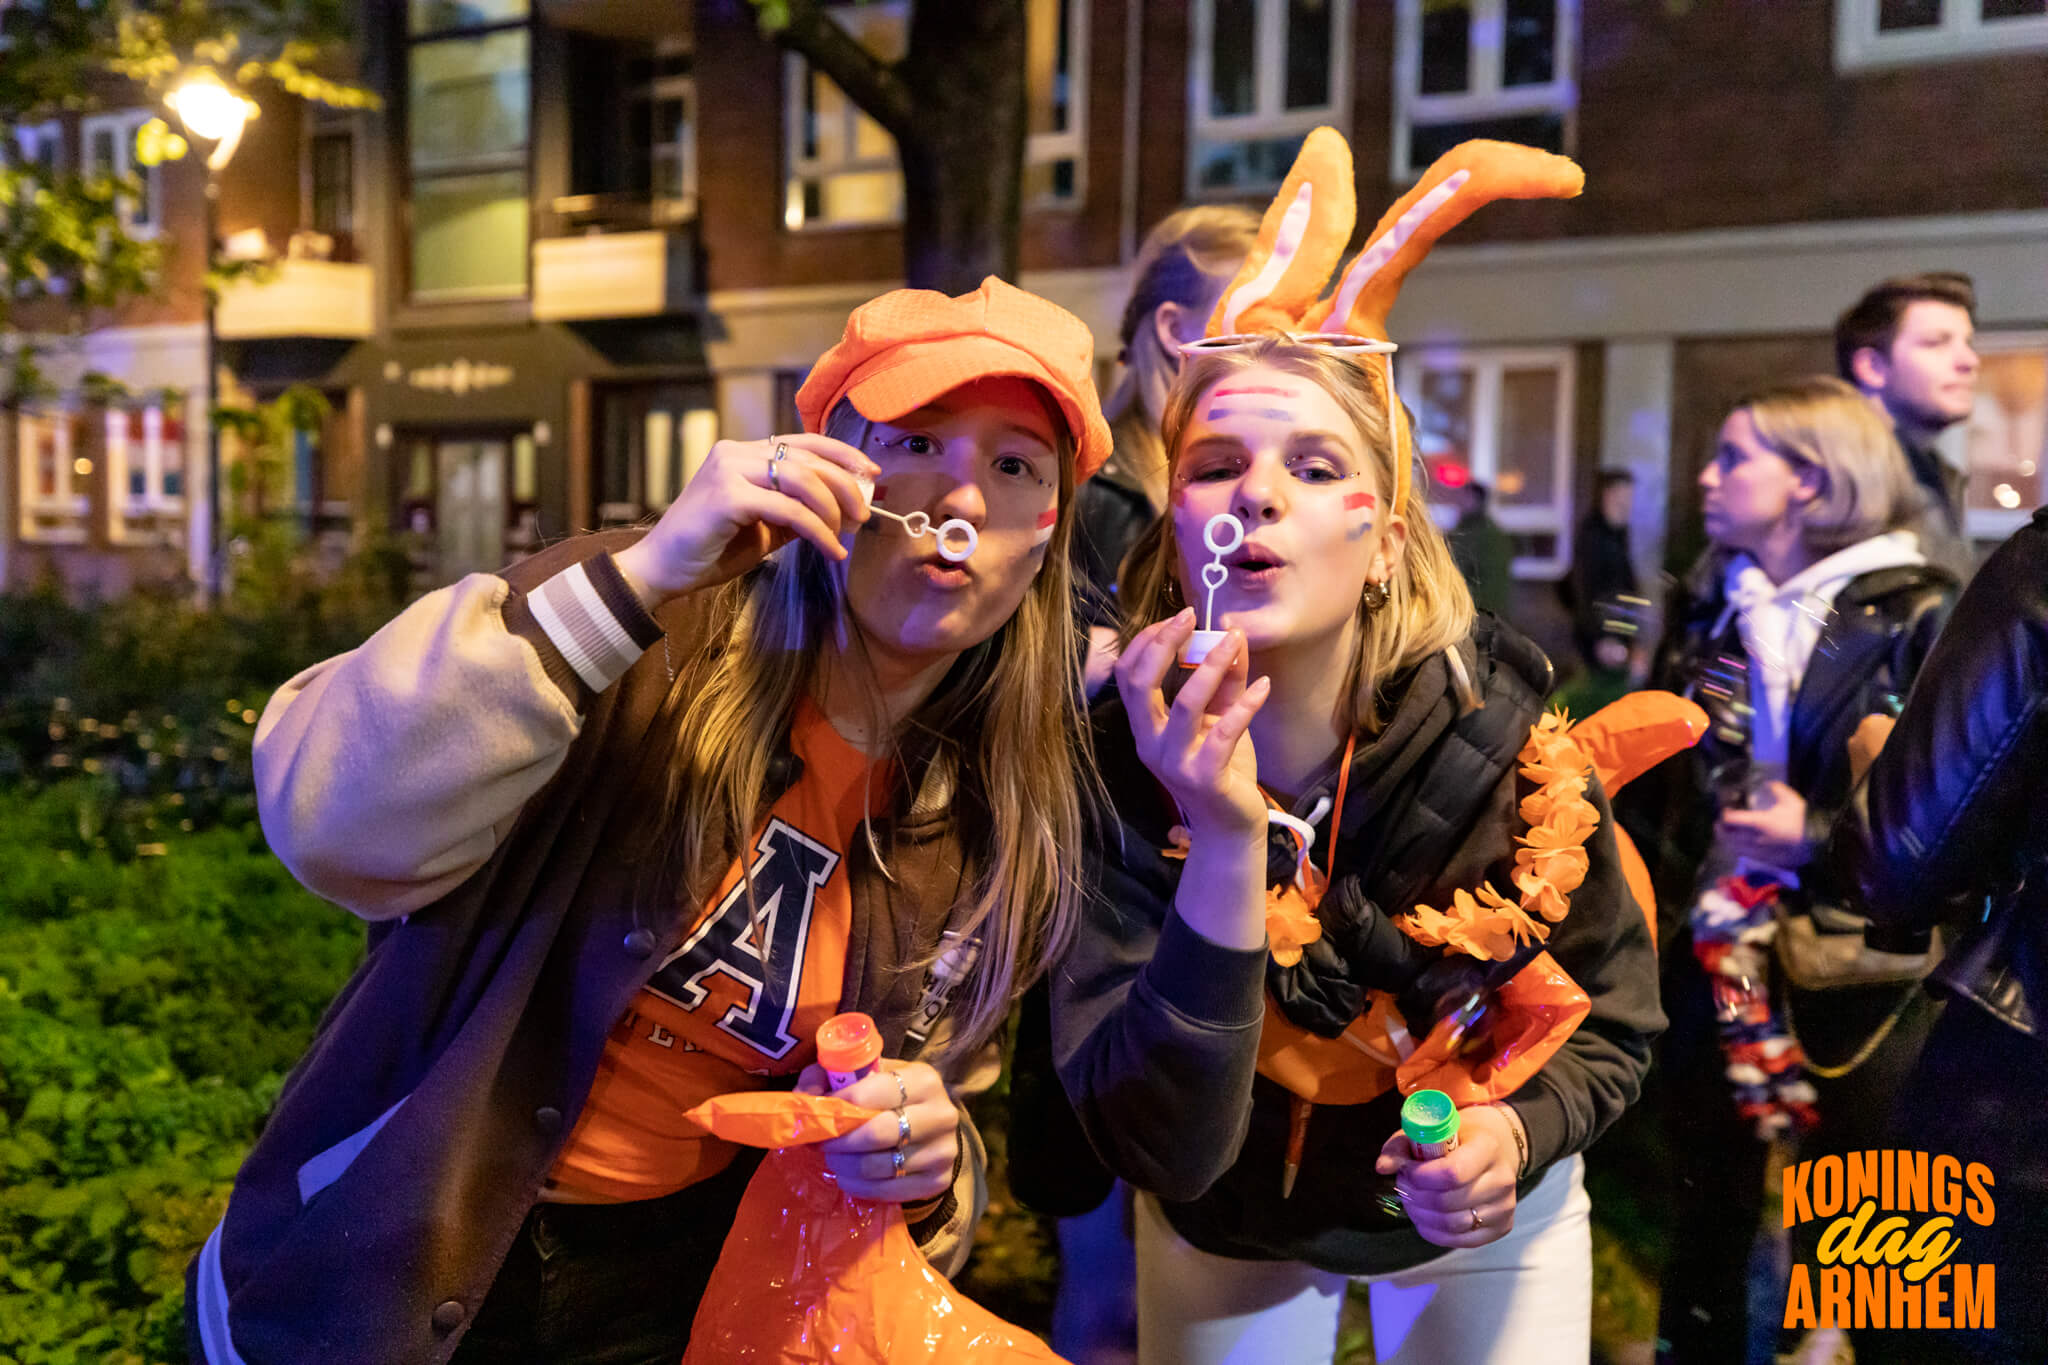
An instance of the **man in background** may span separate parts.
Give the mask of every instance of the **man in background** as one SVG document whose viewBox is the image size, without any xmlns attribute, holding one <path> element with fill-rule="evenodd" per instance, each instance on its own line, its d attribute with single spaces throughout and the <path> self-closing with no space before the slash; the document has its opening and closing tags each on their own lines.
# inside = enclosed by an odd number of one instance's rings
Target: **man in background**
<svg viewBox="0 0 2048 1365">
<path fill-rule="evenodd" d="M 1965 473 L 1946 464 L 1935 447 L 1935 439 L 1948 428 L 1968 418 L 1974 405 L 1979 363 L 1973 343 L 1975 298 L 1971 277 L 1955 272 L 1933 272 L 1881 282 L 1839 318 L 1834 335 L 1839 374 L 1876 402 L 1889 417 L 1917 482 L 1926 490 L 1931 505 L 1918 527 L 1923 554 L 1967 580 L 1974 560 L 1964 528 Z"/>
</svg>

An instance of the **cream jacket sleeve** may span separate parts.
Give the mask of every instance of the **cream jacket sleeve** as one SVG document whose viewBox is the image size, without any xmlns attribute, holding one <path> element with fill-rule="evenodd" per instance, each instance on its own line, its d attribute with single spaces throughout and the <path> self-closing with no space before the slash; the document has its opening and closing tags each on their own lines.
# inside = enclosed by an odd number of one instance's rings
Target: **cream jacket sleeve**
<svg viewBox="0 0 2048 1365">
<path fill-rule="evenodd" d="M 475 573 L 412 604 L 358 648 L 302 671 L 274 694 L 257 724 L 253 770 L 263 831 L 279 858 L 308 888 L 369 920 L 397 917 L 434 902 L 485 864 L 528 800 L 556 773 L 581 729 L 581 702 L 614 683 L 661 633 L 604 553 L 554 572 L 523 595 L 506 577 Z"/>
</svg>

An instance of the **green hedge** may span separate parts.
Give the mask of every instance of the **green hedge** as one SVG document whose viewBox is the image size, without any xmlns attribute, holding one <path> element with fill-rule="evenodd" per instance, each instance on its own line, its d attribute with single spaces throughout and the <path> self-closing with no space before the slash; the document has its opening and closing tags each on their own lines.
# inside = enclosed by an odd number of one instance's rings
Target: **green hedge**
<svg viewBox="0 0 2048 1365">
<path fill-rule="evenodd" d="M 109 811 L 116 831 L 141 828 L 168 799 L 118 798 L 104 774 L 0 792 L 0 1067 L 0 1362 L 182 1362 L 182 1270 L 219 1216 L 233 1174 L 327 1002 L 360 957 L 361 926 L 297 886 L 248 823 L 187 831 L 174 819 L 142 856 L 125 857 L 135 838 L 108 840 Z"/>
</svg>

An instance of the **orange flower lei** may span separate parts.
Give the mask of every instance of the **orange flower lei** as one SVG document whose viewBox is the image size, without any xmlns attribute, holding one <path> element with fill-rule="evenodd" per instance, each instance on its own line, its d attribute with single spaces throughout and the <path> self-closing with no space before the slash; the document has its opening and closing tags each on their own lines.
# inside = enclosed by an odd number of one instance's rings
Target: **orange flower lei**
<svg viewBox="0 0 2048 1365">
<path fill-rule="evenodd" d="M 1513 881 L 1521 896 L 1518 904 L 1484 883 L 1474 892 L 1458 889 L 1447 911 L 1420 905 L 1395 923 L 1414 940 L 1428 946 L 1447 946 L 1485 960 L 1505 961 L 1524 943 L 1547 940 L 1550 925 L 1561 921 L 1568 909 L 1568 896 L 1582 884 L 1590 866 L 1584 843 L 1599 825 L 1598 811 L 1584 795 L 1593 766 L 1570 736 L 1571 720 L 1559 711 L 1540 717 L 1519 755 L 1522 775 L 1537 787 L 1520 802 L 1519 813 L 1530 829 L 1516 840 Z"/>
</svg>

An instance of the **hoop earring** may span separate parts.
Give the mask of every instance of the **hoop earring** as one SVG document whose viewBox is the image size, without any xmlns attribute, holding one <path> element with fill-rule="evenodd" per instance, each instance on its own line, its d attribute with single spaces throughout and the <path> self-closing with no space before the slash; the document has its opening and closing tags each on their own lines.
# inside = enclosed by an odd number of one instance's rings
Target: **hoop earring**
<svg viewBox="0 0 2048 1365">
<path fill-rule="evenodd" d="M 1383 582 L 1368 582 L 1361 593 L 1361 600 L 1367 614 L 1375 614 L 1384 608 L 1389 600 L 1389 591 Z"/>
</svg>

